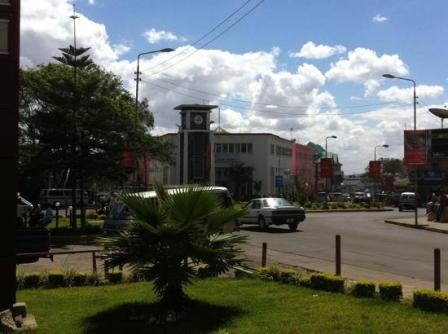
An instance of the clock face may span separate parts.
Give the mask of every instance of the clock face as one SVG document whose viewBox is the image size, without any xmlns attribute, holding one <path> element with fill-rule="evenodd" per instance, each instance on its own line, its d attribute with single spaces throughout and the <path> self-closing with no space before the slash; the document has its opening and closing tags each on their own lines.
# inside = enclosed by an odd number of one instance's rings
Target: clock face
<svg viewBox="0 0 448 334">
<path fill-rule="evenodd" d="M 202 124 L 203 120 L 203 116 L 199 115 L 195 115 L 193 119 L 194 124 L 198 125 Z"/>
</svg>

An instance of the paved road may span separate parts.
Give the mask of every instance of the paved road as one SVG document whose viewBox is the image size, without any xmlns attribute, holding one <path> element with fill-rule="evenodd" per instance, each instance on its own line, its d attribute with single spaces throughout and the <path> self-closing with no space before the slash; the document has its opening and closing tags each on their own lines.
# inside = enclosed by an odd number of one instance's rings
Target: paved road
<svg viewBox="0 0 448 334">
<path fill-rule="evenodd" d="M 433 279 L 433 248 L 442 248 L 442 282 L 448 283 L 448 235 L 392 225 L 384 223 L 384 219 L 408 217 L 413 216 L 413 212 L 395 212 L 329 213 L 314 213 L 308 214 L 307 219 L 300 225 L 298 232 L 291 232 L 285 227 L 272 227 L 269 232 L 262 232 L 255 226 L 246 225 L 242 227 L 241 233 L 249 236 L 249 244 L 246 249 L 251 258 L 260 261 L 261 253 L 260 247 L 263 241 L 268 243 L 268 252 L 271 256 L 270 261 L 306 267 L 317 270 L 325 270 L 329 272 L 334 272 L 334 253 L 335 235 L 339 234 L 342 238 L 342 252 L 343 274 L 344 268 L 350 268 L 351 274 L 364 271 L 366 278 L 379 278 L 372 272 L 383 273 L 385 278 L 397 278 L 404 277 L 426 282 L 425 286 L 430 286 Z"/>
</svg>

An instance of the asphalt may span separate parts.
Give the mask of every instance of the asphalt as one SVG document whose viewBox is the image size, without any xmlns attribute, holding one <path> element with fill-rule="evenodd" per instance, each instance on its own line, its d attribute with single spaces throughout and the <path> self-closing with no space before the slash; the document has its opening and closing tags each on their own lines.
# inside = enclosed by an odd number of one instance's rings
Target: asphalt
<svg viewBox="0 0 448 334">
<path fill-rule="evenodd" d="M 425 288 L 432 289 L 433 287 L 431 280 L 392 273 L 349 264 L 343 262 L 342 267 L 342 276 L 352 280 L 396 281 L 400 281 L 403 285 L 404 295 L 407 297 L 411 296 L 413 290 L 419 288 Z M 277 263 L 282 266 L 289 267 L 294 267 L 300 270 L 313 271 L 318 271 L 331 273 L 335 273 L 335 263 L 334 259 L 324 258 L 316 256 L 311 256 L 307 254 L 298 254 L 294 252 L 289 253 L 282 249 L 277 249 L 273 247 L 268 249 L 267 258 L 267 263 Z M 56 269 L 75 269 L 88 272 L 92 270 L 92 254 L 66 254 L 55 256 L 53 262 L 48 259 L 42 259 L 35 263 L 19 265 L 18 270 L 23 272 L 38 271 L 46 271 Z M 400 226 L 404 228 L 410 228 L 448 234 L 448 223 L 434 222 L 428 222 L 425 215 L 419 215 L 418 220 L 418 225 L 415 225 L 414 217 L 410 216 L 403 218 L 382 219 L 384 223 L 392 224 Z M 250 240 L 244 247 L 245 255 L 254 267 L 260 266 L 261 256 L 261 244 Z M 91 245 L 65 245 L 52 247 L 52 252 L 72 250 L 100 249 Z M 99 271 L 103 270 L 103 263 L 98 258 L 97 265 Z M 448 284 L 442 284 L 442 290 L 448 291 Z"/>
</svg>

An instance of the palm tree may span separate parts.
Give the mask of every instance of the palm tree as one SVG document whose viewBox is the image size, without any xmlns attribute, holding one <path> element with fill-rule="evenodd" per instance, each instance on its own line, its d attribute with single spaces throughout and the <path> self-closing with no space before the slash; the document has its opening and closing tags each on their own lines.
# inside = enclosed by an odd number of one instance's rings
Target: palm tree
<svg viewBox="0 0 448 334">
<path fill-rule="evenodd" d="M 115 266 L 128 264 L 133 272 L 142 274 L 154 283 L 153 290 L 160 299 L 162 309 L 166 311 L 178 311 L 187 297 L 183 290 L 187 285 L 192 283 L 192 278 L 198 275 L 199 265 L 206 264 L 208 273 L 216 275 L 226 272 L 231 266 L 242 263 L 240 245 L 246 238 L 240 235 L 226 234 L 221 232 L 222 226 L 227 222 L 232 221 L 243 215 L 245 211 L 233 207 L 227 208 L 222 208 L 216 195 L 212 192 L 196 186 L 192 186 L 169 195 L 160 185 L 156 186 L 157 199 L 152 200 L 136 195 L 124 195 L 120 198 L 133 213 L 135 218 L 128 231 L 123 232 L 118 236 L 106 239 L 105 243 L 109 264 Z"/>
</svg>

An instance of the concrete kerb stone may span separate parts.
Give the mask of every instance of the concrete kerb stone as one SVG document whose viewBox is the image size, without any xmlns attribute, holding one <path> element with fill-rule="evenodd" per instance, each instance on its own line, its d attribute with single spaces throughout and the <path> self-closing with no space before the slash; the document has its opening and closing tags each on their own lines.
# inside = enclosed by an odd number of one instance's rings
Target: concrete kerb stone
<svg viewBox="0 0 448 334">
<path fill-rule="evenodd" d="M 446 234 L 448 234 L 448 229 L 442 229 L 430 226 L 429 224 L 423 224 L 419 223 L 418 225 L 415 225 L 415 223 L 410 223 L 394 220 L 384 220 L 385 223 L 416 229 L 420 229 L 428 231 Z"/>
</svg>

